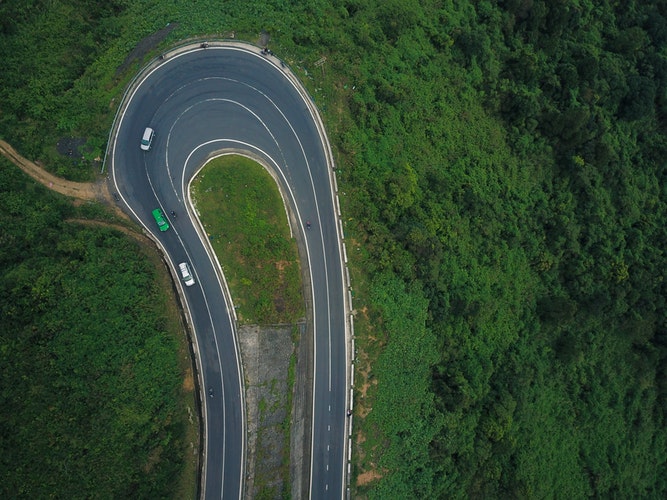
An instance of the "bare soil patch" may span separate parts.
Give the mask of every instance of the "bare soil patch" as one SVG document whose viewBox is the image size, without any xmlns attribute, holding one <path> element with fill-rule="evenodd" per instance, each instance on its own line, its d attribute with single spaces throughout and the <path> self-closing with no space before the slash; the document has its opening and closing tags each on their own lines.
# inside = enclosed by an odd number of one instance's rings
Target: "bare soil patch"
<svg viewBox="0 0 667 500">
<path fill-rule="evenodd" d="M 274 262 L 276 267 L 279 271 L 283 271 L 286 267 L 290 265 L 290 262 L 289 262 L 285 260 L 281 260 L 281 261 Z"/>
<path fill-rule="evenodd" d="M 363 486 L 369 484 L 374 481 L 379 479 L 383 476 L 380 473 L 374 470 L 370 470 L 361 474 L 357 477 L 357 486 Z"/>
<path fill-rule="evenodd" d="M 192 371 L 188 371 L 183 381 L 183 385 L 182 386 L 184 391 L 190 392 L 194 391 L 195 387 L 193 374 Z"/>
<path fill-rule="evenodd" d="M 268 44 L 270 40 L 270 35 L 267 31 L 262 31 L 260 34 L 259 40 L 258 41 L 258 45 L 264 48 L 267 47 Z"/>
</svg>

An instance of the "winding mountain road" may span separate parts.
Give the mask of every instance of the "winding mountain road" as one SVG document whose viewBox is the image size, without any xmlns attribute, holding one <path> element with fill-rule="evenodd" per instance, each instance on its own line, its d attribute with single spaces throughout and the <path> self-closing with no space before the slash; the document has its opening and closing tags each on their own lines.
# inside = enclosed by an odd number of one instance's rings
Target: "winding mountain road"
<svg viewBox="0 0 667 500">
<path fill-rule="evenodd" d="M 188 192 L 189 182 L 209 158 L 235 151 L 258 160 L 274 173 L 293 215 L 293 228 L 304 239 L 313 293 L 311 297 L 314 341 L 312 441 L 309 498 L 342 498 L 345 494 L 345 438 L 348 389 L 346 335 L 346 291 L 337 209 L 333 190 L 329 148 L 321 123 L 307 95 L 277 59 L 261 53 L 258 48 L 240 44 L 210 44 L 207 49 L 198 45 L 177 50 L 145 71 L 135 85 L 117 119 L 110 156 L 112 182 L 126 211 L 151 233 L 175 271 L 179 262 L 190 262 L 197 284 L 180 290 L 196 337 L 196 349 L 205 423 L 202 498 L 242 498 L 245 469 L 245 427 L 243 379 L 233 311 L 221 272 L 191 205 Z M 160 233 L 150 212 L 160 206 L 167 215 L 173 209 L 179 217 L 170 219 L 171 229 Z M 145 153 L 138 145 L 147 125 L 157 132 L 151 150 Z M 312 228 L 305 230 L 305 220 L 312 221 Z"/>
</svg>

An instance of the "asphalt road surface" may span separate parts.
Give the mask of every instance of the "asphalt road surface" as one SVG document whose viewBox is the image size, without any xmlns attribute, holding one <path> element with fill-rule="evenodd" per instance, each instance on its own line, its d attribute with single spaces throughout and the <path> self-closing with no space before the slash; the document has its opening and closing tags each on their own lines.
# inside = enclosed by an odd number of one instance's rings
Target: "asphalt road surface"
<svg viewBox="0 0 667 500">
<path fill-rule="evenodd" d="M 209 157 L 235 150 L 257 157 L 274 171 L 298 220 L 298 228 L 306 243 L 313 294 L 314 350 L 314 382 L 310 491 L 311 499 L 344 497 L 346 390 L 346 361 L 344 283 L 336 214 L 326 153 L 327 147 L 316 125 L 316 117 L 278 60 L 254 47 L 237 45 L 198 47 L 169 55 L 139 81 L 118 121 L 111 154 L 111 172 L 115 187 L 127 209 L 157 239 L 175 271 L 179 262 L 190 262 L 197 284 L 182 289 L 196 336 L 205 425 L 202 494 L 203 498 L 242 498 L 245 452 L 245 420 L 241 368 L 233 315 L 217 265 L 196 222 L 188 197 L 188 184 Z M 150 212 L 159 206 L 164 211 L 172 228 L 160 233 Z M 150 152 L 141 151 L 139 142 L 147 125 L 156 131 Z M 178 217 L 169 216 L 173 209 Z"/>
</svg>

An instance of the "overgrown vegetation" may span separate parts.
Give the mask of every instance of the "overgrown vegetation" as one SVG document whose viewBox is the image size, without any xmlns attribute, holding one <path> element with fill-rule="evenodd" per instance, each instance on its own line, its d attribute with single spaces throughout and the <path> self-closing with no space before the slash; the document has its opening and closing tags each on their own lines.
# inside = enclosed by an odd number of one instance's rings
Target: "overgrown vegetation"
<svg viewBox="0 0 667 500">
<path fill-rule="evenodd" d="M 350 252 L 368 270 L 370 300 L 372 326 L 384 321 L 383 328 L 372 331 L 380 352 L 366 379 L 373 400 L 361 402 L 360 415 L 373 408 L 362 426 L 362 460 L 356 465 L 359 478 L 370 470 L 382 478 L 358 489 L 372 497 L 521 497 L 637 495 L 658 498 L 665 495 L 667 443 L 665 429 L 665 223 L 665 120 L 666 104 L 665 11 L 638 3 L 509 2 L 500 7 L 488 2 L 420 6 L 415 2 L 385 3 L 377 8 L 363 2 L 347 2 L 348 57 L 356 88 L 347 101 L 352 116 L 340 136 L 346 208 L 358 222 L 347 229 L 358 237 L 365 252 Z M 416 362 L 397 363 L 395 352 L 422 358 L 432 368 L 428 377 Z M 393 415 L 403 402 L 402 418 Z M 409 322 L 413 336 L 402 333 Z"/>
<path fill-rule="evenodd" d="M 337 152 L 355 286 L 356 330 L 361 347 L 358 388 L 356 431 L 355 496 L 379 498 L 604 496 L 665 498 L 667 492 L 665 404 L 667 393 L 665 282 L 666 152 L 667 13 L 662 3 L 625 0 L 619 2 L 481 1 L 442 2 L 339 0 L 290 3 L 278 0 L 213 2 L 114 2 L 104 12 L 84 1 L 36 2 L 0 3 L 5 68 L 0 73 L 0 134 L 28 155 L 71 177 L 85 178 L 90 172 L 55 159 L 52 146 L 60 135 L 88 136 L 91 151 L 101 151 L 111 119 L 110 103 L 126 75 L 114 75 L 127 53 L 140 39 L 174 20 L 180 23 L 171 40 L 197 33 L 226 33 L 234 29 L 240 39 L 268 29 L 274 51 L 288 61 L 305 80 L 324 113 Z M 1 234 L 4 248 L 35 233 L 34 222 Z M 9 202 L 18 203 L 26 189 L 19 188 Z M 36 209 L 49 203 L 30 197 Z M 77 30 L 61 27 L 71 17 Z M 325 66 L 312 67 L 325 54 Z"/>
<path fill-rule="evenodd" d="M 241 156 L 229 155 L 212 160 L 199 174 L 192 184 L 193 197 L 205 229 L 222 267 L 233 297 L 239 320 L 244 323 L 268 324 L 293 323 L 305 315 L 296 245 L 290 233 L 284 206 L 274 180 L 266 170 L 254 161 Z"/>
<path fill-rule="evenodd" d="M 195 492 L 178 484 L 186 448 L 185 400 L 192 406 L 192 396 L 181 389 L 189 364 L 179 365 L 179 319 L 156 284 L 156 269 L 136 243 L 113 229 L 64 221 L 81 213 L 61 197 L 47 192 L 2 158 L 0 162 L 0 352 L 0 409 L 0 492 L 6 498 L 79 498 L 103 496 L 149 498 L 164 496 L 175 490 L 191 495 Z"/>
</svg>

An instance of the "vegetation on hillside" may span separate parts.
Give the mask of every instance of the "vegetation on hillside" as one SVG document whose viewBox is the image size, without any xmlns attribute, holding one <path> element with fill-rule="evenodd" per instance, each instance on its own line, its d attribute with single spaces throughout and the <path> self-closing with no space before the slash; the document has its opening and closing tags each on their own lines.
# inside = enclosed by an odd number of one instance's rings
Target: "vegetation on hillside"
<svg viewBox="0 0 667 500">
<path fill-rule="evenodd" d="M 158 287 L 154 265 L 135 242 L 113 229 L 65 221 L 70 217 L 91 215 L 89 208 L 75 209 L 59 195 L 51 195 L 2 158 L 0 164 L 0 366 L 0 409 L 0 496 L 11 498 L 83 498 L 96 496 L 150 498 L 161 497 L 176 489 L 184 458 L 185 408 L 181 406 L 180 389 L 187 364 L 179 367 L 178 321 Z M 167 327 L 168 319 L 177 323 Z"/>
<path fill-rule="evenodd" d="M 606 496 L 663 498 L 667 493 L 667 386 L 665 281 L 666 214 L 667 12 L 662 3 L 634 0 L 553 2 L 545 0 L 476 1 L 318 0 L 294 4 L 280 0 L 212 2 L 113 2 L 102 12 L 85 0 L 43 1 L 0 3 L 3 41 L 0 54 L 7 63 L 0 75 L 0 134 L 30 157 L 49 161 L 60 135 L 88 136 L 90 151 L 101 151 L 111 122 L 112 102 L 127 74 L 115 75 L 132 46 L 170 21 L 180 23 L 171 40 L 199 33 L 229 33 L 254 37 L 261 29 L 269 30 L 273 50 L 303 77 L 324 113 L 336 152 L 354 278 L 357 345 L 362 347 L 359 366 L 357 412 L 354 479 L 375 478 L 355 483 L 355 495 L 377 498 Z M 53 166 L 72 177 L 87 177 L 88 170 L 54 159 Z M 1 234 L 4 239 L 31 233 L 31 224 Z M 71 18 L 79 25 L 70 32 L 59 24 Z M 324 67 L 311 66 L 324 55 Z M 24 51 L 32 36 L 40 40 Z M 31 197 L 36 208 L 46 203 Z"/>
<path fill-rule="evenodd" d="M 377 8 L 361 2 L 348 3 L 349 59 L 353 61 L 358 90 L 348 99 L 352 117 L 341 136 L 347 208 L 355 216 L 374 293 L 370 301 L 386 320 L 379 361 L 373 368 L 375 398 L 366 424 L 365 460 L 358 464 L 359 473 L 373 467 L 382 478 L 367 491 L 373 498 L 402 497 L 507 496 L 632 496 L 663 497 L 666 489 L 667 437 L 664 414 L 667 388 L 665 349 L 665 180 L 667 71 L 665 11 L 635 2 L 572 3 L 508 2 L 502 8 L 488 2 L 438 8 L 413 2 L 387 3 Z M 419 345 L 437 345 L 438 359 L 423 357 L 432 366 L 427 393 L 412 391 L 398 398 L 411 408 L 404 418 L 388 418 L 379 403 L 397 395 L 397 379 L 424 380 L 423 367 L 381 361 L 395 352 L 414 352 L 414 339 L 393 331 L 391 325 L 411 309 L 395 308 L 397 293 L 409 293 L 400 303 L 428 304 L 424 314 L 411 313 L 428 329 Z M 407 284 L 398 292 L 388 272 Z M 357 32 L 364 25 L 371 39 Z"/>
</svg>

